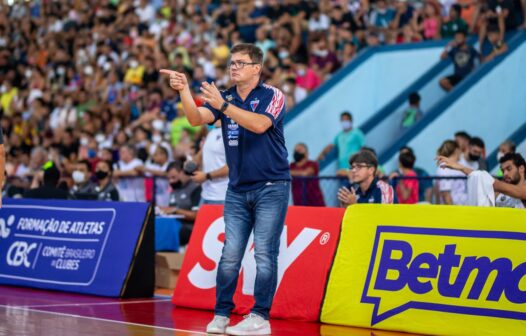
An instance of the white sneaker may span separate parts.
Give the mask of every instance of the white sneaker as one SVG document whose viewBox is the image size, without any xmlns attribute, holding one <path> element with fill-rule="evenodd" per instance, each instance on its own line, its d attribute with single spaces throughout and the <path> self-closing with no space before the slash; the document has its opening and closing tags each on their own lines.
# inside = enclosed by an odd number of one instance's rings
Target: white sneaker
<svg viewBox="0 0 526 336">
<path fill-rule="evenodd" d="M 243 321 L 232 327 L 228 327 L 226 330 L 226 334 L 231 335 L 271 335 L 271 330 L 270 323 L 262 317 L 253 313 L 249 313 L 251 314 L 245 316 Z"/>
<path fill-rule="evenodd" d="M 231 320 L 227 317 L 218 315 L 215 315 L 214 318 L 207 326 L 206 332 L 209 333 L 220 334 L 224 334 L 227 327 L 230 321 Z"/>
</svg>

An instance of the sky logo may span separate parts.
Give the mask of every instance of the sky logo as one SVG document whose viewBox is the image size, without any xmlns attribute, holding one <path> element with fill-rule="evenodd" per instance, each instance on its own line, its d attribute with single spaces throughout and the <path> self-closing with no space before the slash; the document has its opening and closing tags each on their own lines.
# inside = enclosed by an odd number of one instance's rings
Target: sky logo
<svg viewBox="0 0 526 336">
<path fill-rule="evenodd" d="M 378 226 L 361 302 L 374 305 L 371 326 L 408 310 L 415 314 L 422 310 L 513 319 L 526 320 L 526 247 L 526 233 L 490 231 Z"/>
</svg>

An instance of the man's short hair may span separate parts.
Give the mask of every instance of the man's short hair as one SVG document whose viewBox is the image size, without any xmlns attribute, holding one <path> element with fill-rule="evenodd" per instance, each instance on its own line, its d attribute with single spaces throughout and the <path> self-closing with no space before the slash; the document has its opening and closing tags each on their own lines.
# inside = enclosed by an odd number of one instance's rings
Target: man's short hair
<svg viewBox="0 0 526 336">
<path fill-rule="evenodd" d="M 175 158 L 174 161 L 170 162 L 166 170 L 168 172 L 173 169 L 174 169 L 179 172 L 183 171 L 184 164 L 186 160 L 185 157 L 177 157 L 179 158 Z"/>
<path fill-rule="evenodd" d="M 409 169 L 413 169 L 416 159 L 415 155 L 411 152 L 407 151 L 403 151 L 399 156 L 399 161 L 402 167 Z"/>
<path fill-rule="evenodd" d="M 345 111 L 340 114 L 340 118 L 344 117 L 345 116 L 352 120 L 353 119 L 352 115 L 349 111 Z"/>
<path fill-rule="evenodd" d="M 462 10 L 462 9 L 461 5 L 457 4 L 453 4 L 451 7 L 451 9 L 457 12 L 459 16 L 461 16 Z"/>
<path fill-rule="evenodd" d="M 250 57 L 251 61 L 255 63 L 262 64 L 263 60 L 263 53 L 261 49 L 255 45 L 254 44 L 246 43 L 240 43 L 233 46 L 230 51 L 231 55 L 237 53 L 247 54 Z"/>
<path fill-rule="evenodd" d="M 515 153 L 516 151 L 516 144 L 511 140 L 507 140 L 505 141 L 500 145 L 505 145 L 509 147 L 511 153 Z"/>
<path fill-rule="evenodd" d="M 457 132 L 456 132 L 454 136 L 456 137 L 460 137 L 465 139 L 469 141 L 471 138 L 471 137 L 467 132 L 463 131 L 459 131 Z"/>
<path fill-rule="evenodd" d="M 43 181 L 44 185 L 46 185 L 56 187 L 60 178 L 60 172 L 58 168 L 56 167 L 54 163 L 49 164 L 49 163 L 45 164 L 44 167 Z"/>
<path fill-rule="evenodd" d="M 79 161 L 78 160 L 78 164 L 80 164 L 84 165 L 87 169 L 89 171 L 91 171 L 91 164 L 88 160 L 84 159 Z"/>
<path fill-rule="evenodd" d="M 359 163 L 366 164 L 375 168 L 375 171 L 378 166 L 378 161 L 376 155 L 374 155 L 372 151 L 366 150 L 362 150 L 350 157 L 349 163 L 351 166 L 355 163 Z"/>
<path fill-rule="evenodd" d="M 518 153 L 506 153 L 499 161 L 499 163 L 502 164 L 508 161 L 512 161 L 513 164 L 518 168 L 521 166 L 523 166 L 526 172 L 526 162 L 522 155 Z"/>
<path fill-rule="evenodd" d="M 409 99 L 409 103 L 414 105 L 415 104 L 419 103 L 421 100 L 421 98 L 418 92 L 411 92 L 408 98 Z"/>
<path fill-rule="evenodd" d="M 477 137 L 472 137 L 469 141 L 469 145 L 472 146 L 480 147 L 481 148 L 485 148 L 485 146 L 484 142 L 481 138 Z"/>
</svg>

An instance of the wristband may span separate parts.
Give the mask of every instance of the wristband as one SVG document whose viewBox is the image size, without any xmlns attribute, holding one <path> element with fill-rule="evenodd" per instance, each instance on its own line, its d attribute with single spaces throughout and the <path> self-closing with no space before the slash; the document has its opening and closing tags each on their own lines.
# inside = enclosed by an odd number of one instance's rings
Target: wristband
<svg viewBox="0 0 526 336">
<path fill-rule="evenodd" d="M 225 101 L 222 105 L 220 109 L 220 112 L 223 113 L 224 113 L 230 104 L 229 103 Z"/>
<path fill-rule="evenodd" d="M 208 180 L 212 180 L 212 177 L 210 173 L 206 173 L 206 179 Z"/>
</svg>

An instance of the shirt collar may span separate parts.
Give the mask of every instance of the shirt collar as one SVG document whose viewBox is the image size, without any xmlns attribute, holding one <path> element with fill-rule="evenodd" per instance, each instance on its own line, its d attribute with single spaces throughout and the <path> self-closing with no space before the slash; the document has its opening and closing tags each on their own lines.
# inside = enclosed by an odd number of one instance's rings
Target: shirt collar
<svg viewBox="0 0 526 336">
<path fill-rule="evenodd" d="M 230 87 L 227 92 L 234 97 L 234 99 L 238 100 L 238 101 L 242 102 L 242 100 L 239 96 L 237 92 L 237 87 L 238 86 L 234 85 Z M 263 81 L 260 80 L 256 86 L 249 94 L 247 97 L 248 98 L 252 93 L 253 92 L 261 88 L 263 88 Z"/>
<path fill-rule="evenodd" d="M 376 176 L 371 183 L 368 189 L 364 191 L 361 190 L 361 187 L 358 187 L 357 193 L 361 195 L 362 196 L 366 196 L 370 195 L 370 194 L 375 187 L 376 189 L 377 181 L 378 183 L 378 179 Z"/>
</svg>

